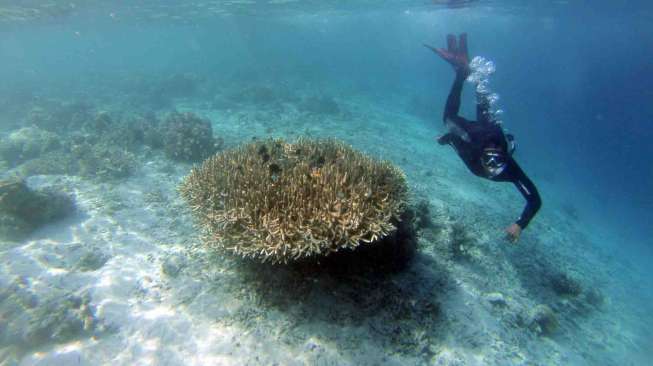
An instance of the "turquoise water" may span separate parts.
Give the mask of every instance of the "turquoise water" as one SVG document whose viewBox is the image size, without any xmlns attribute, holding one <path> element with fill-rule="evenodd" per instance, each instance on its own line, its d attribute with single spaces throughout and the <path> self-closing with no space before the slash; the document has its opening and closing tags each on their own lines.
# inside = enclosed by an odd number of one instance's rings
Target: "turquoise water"
<svg viewBox="0 0 653 366">
<path fill-rule="evenodd" d="M 500 365 L 644 365 L 653 353 L 651 265 L 653 258 L 649 212 L 653 209 L 652 118 L 653 7 L 644 1 L 537 1 L 527 4 L 517 1 L 143 1 L 132 4 L 98 1 L 0 1 L 0 167 L 3 179 L 20 176 L 31 190 L 61 193 L 75 201 L 75 211 L 36 228 L 2 217 L 5 236 L 0 245 L 0 364 L 265 364 L 350 365 L 367 364 Z M 377 158 L 390 160 L 405 172 L 413 200 L 425 202 L 434 225 L 418 233 L 418 252 L 409 269 L 394 275 L 341 277 L 326 274 L 301 275 L 284 268 L 247 266 L 229 257 L 217 257 L 198 248 L 197 230 L 176 188 L 194 165 L 210 154 L 265 138 L 335 137 Z M 497 69 L 488 80 L 502 114 L 503 126 L 517 137 L 516 159 L 540 190 L 544 205 L 515 247 L 503 240 L 503 230 L 520 214 L 524 202 L 512 185 L 494 183 L 472 176 L 450 148 L 437 145 L 433 138 L 445 132 L 440 116 L 454 76 L 451 67 L 421 45 L 444 46 L 446 33 L 468 32 L 470 53 L 492 61 Z M 171 150 L 169 126 L 191 122 L 211 129 L 212 141 L 195 145 L 199 155 Z M 557 326 L 548 333 L 535 319 L 537 306 L 546 306 L 555 314 Z M 466 82 L 461 113 L 471 119 L 474 115 L 474 85 Z M 174 111 L 194 113 L 195 118 L 170 117 Z M 464 252 L 451 251 L 452 243 L 464 243 Z M 38 217 L 36 207 L 26 217 Z"/>
</svg>

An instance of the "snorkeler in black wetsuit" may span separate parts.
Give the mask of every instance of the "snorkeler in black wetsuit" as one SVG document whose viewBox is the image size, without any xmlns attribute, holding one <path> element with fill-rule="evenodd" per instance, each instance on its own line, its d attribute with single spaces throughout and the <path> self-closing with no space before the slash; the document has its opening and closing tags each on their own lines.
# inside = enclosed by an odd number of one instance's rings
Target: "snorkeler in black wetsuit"
<svg viewBox="0 0 653 366">
<path fill-rule="evenodd" d="M 508 237 L 513 243 L 519 239 L 522 230 L 526 228 L 541 206 L 541 199 L 535 186 L 522 170 L 512 156 L 514 145 L 512 136 L 504 133 L 502 128 L 494 121 L 489 109 L 489 103 L 486 97 L 477 93 L 477 106 L 476 111 L 477 121 L 469 121 L 458 115 L 463 84 L 470 73 L 466 34 L 460 34 L 458 44 L 454 35 L 447 35 L 447 50 L 424 45 L 453 66 L 456 72 L 456 77 L 446 103 L 443 120 L 449 131 L 438 139 L 438 143 L 442 145 L 448 144 L 453 147 L 472 173 L 480 177 L 499 182 L 512 182 L 527 201 L 526 206 L 518 220 L 506 229 Z"/>
</svg>

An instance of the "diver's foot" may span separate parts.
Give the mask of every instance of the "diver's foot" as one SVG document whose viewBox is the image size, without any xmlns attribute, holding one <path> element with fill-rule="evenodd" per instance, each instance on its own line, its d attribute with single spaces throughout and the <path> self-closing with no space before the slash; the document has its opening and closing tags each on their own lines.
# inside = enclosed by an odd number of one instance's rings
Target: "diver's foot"
<svg viewBox="0 0 653 366">
<path fill-rule="evenodd" d="M 440 57 L 453 66 L 456 72 L 464 72 L 467 76 L 469 73 L 469 60 L 467 42 L 467 33 L 463 33 L 459 35 L 457 42 L 454 34 L 447 34 L 447 49 L 438 48 L 425 44 L 423 45 L 428 48 L 440 56 Z"/>
</svg>

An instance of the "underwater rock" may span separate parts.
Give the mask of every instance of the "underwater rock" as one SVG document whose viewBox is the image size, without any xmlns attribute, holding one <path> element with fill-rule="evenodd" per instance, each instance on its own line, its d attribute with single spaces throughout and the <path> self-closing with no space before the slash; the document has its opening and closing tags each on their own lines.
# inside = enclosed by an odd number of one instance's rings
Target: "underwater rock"
<svg viewBox="0 0 653 366">
<path fill-rule="evenodd" d="M 485 295 L 485 299 L 491 304 L 494 306 L 502 307 L 507 305 L 507 303 L 502 293 L 497 292 L 493 292 Z"/>
<path fill-rule="evenodd" d="M 35 127 L 25 127 L 11 133 L 7 138 L 0 141 L 0 158 L 4 160 L 10 165 L 14 166 L 19 164 L 24 161 L 38 157 L 47 152 L 57 149 L 60 145 L 60 137 L 54 133 Z"/>
<path fill-rule="evenodd" d="M 131 153 L 121 148 L 103 143 L 92 144 L 86 141 L 79 143 L 75 143 L 70 146 L 70 152 L 76 163 L 76 171 L 80 176 L 99 178 L 104 180 L 119 179 L 128 177 L 135 170 L 136 164 L 136 157 Z"/>
<path fill-rule="evenodd" d="M 256 142 L 217 154 L 207 160 L 186 177 L 180 188 L 183 197 L 192 209 L 198 221 L 207 231 L 205 244 L 209 247 L 223 250 L 239 256 L 274 262 L 286 263 L 308 258 L 319 258 L 340 250 L 369 246 L 397 230 L 396 222 L 406 209 L 408 189 L 404 173 L 398 168 L 386 161 L 377 161 L 338 141 L 301 139 L 293 144 L 280 140 L 268 140 Z"/>
<path fill-rule="evenodd" d="M 42 139 L 32 139 L 41 146 L 48 148 L 40 153 L 28 155 L 32 158 L 17 166 L 14 171 L 18 176 L 25 177 L 38 174 L 58 174 L 77 175 L 108 180 L 125 178 L 135 170 L 137 159 L 133 151 L 142 156 L 144 143 L 157 128 L 150 122 L 136 123 L 133 118 L 121 119 L 113 119 L 108 112 L 100 112 L 89 121 L 84 122 L 82 127 L 60 138 L 53 133 L 35 128 L 30 129 L 40 131 L 41 136 L 46 135 L 52 139 L 56 136 L 57 144 L 48 144 Z M 158 140 L 161 134 L 156 132 Z"/>
<path fill-rule="evenodd" d="M 85 124 L 94 119 L 94 110 L 93 106 L 87 103 L 78 101 L 72 102 L 67 102 L 49 101 L 33 108 L 28 114 L 26 124 L 33 125 L 46 130 L 55 132 L 68 131 L 79 131 Z"/>
<path fill-rule="evenodd" d="M 158 131 L 157 121 L 155 116 L 151 115 L 146 117 L 136 116 L 131 116 L 114 122 L 109 131 L 105 132 L 100 135 L 100 141 L 106 145 L 118 147 L 131 152 L 141 153 L 143 145 L 147 145 L 154 148 L 158 148 L 162 147 L 162 141 L 161 132 Z"/>
<path fill-rule="evenodd" d="M 45 297 L 37 297 L 29 287 L 29 284 L 17 279 L 9 287 L 4 295 L 0 297 L 0 306 L 7 317 L 4 325 L 0 327 L 0 343 L 7 345 L 18 346 L 24 349 L 35 348 L 52 342 L 63 343 L 82 336 L 95 334 L 103 330 L 103 326 L 95 314 L 94 308 L 90 304 L 90 296 L 86 294 L 63 293 L 54 289 Z"/>
<path fill-rule="evenodd" d="M 341 109 L 336 101 L 332 97 L 328 96 L 313 96 L 305 98 L 300 104 L 298 108 L 302 111 L 315 114 L 326 115 L 336 115 L 340 113 Z"/>
<path fill-rule="evenodd" d="M 546 336 L 551 335 L 558 329 L 559 325 L 558 319 L 553 311 L 549 306 L 542 304 L 535 306 L 530 315 L 530 328 L 538 334 Z"/>
<path fill-rule="evenodd" d="M 93 251 L 88 251 L 82 255 L 80 257 L 74 267 L 76 269 L 83 272 L 94 271 L 104 266 L 104 264 L 111 258 L 108 254 L 95 250 L 91 250 Z"/>
<path fill-rule="evenodd" d="M 34 175 L 48 175 L 65 174 L 74 175 L 78 173 L 77 163 L 73 157 L 61 150 L 55 150 L 57 151 L 52 151 L 37 158 L 29 160 L 18 166 L 15 170 L 18 176 L 25 178 Z"/>
<path fill-rule="evenodd" d="M 24 181 L 16 179 L 0 180 L 0 235 L 8 240 L 20 240 L 37 228 L 45 224 L 58 220 L 71 214 L 75 209 L 75 205 L 72 199 L 67 196 L 58 193 L 47 191 L 34 191 L 28 188 Z"/>
<path fill-rule="evenodd" d="M 431 228 L 436 226 L 431 217 L 430 206 L 428 200 L 421 200 L 414 206 L 415 217 L 415 221 L 416 229 L 419 230 Z"/>
<path fill-rule="evenodd" d="M 129 124 L 136 132 L 143 144 L 157 150 L 164 147 L 163 133 L 160 130 L 159 121 L 154 113 L 150 112 L 138 117 L 134 118 Z"/>
<path fill-rule="evenodd" d="M 161 270 L 163 274 L 172 278 L 176 278 L 179 273 L 187 264 L 186 258 L 179 254 L 174 254 L 165 259 L 161 265 Z"/>
<path fill-rule="evenodd" d="M 471 259 L 472 255 L 471 249 L 475 243 L 474 239 L 470 236 L 465 227 L 462 223 L 457 222 L 451 225 L 450 242 L 450 246 L 453 258 L 453 259 L 458 260 L 466 260 Z"/>
<path fill-rule="evenodd" d="M 15 216 L 0 212 L 0 238 L 6 240 L 14 241 L 18 241 L 26 237 L 36 228 L 26 220 Z"/>
<path fill-rule="evenodd" d="M 589 288 L 585 293 L 584 291 L 584 301 L 588 304 L 596 308 L 598 308 L 602 306 L 605 302 L 605 298 L 602 292 L 598 289 L 594 287 Z"/>
<path fill-rule="evenodd" d="M 190 162 L 198 162 L 208 157 L 214 153 L 216 149 L 211 123 L 209 120 L 201 118 L 192 113 L 187 112 L 183 113 L 174 112 L 168 115 L 164 123 L 164 128 L 163 145 L 165 154 L 170 158 L 176 160 Z"/>
<path fill-rule="evenodd" d="M 550 282 L 551 286 L 555 293 L 561 296 L 567 296 L 574 297 L 580 295 L 582 291 L 582 287 L 580 283 L 576 280 L 565 273 L 559 273 L 554 275 L 550 278 Z"/>
</svg>

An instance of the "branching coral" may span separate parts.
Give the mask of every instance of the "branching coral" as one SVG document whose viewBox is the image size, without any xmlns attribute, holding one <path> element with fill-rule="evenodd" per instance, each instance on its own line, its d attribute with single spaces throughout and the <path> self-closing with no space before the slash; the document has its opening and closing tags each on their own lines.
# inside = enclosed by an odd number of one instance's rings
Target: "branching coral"
<svg viewBox="0 0 653 366">
<path fill-rule="evenodd" d="M 263 261 L 286 262 L 329 254 L 343 248 L 356 248 L 361 242 L 371 243 L 395 230 L 395 223 L 406 208 L 407 188 L 404 173 L 389 163 L 377 161 L 336 140 L 317 140 L 301 139 L 295 143 L 288 143 L 281 140 L 269 140 L 253 143 L 214 155 L 192 171 L 179 188 L 206 232 L 207 245 L 245 257 L 257 258 Z"/>
</svg>

